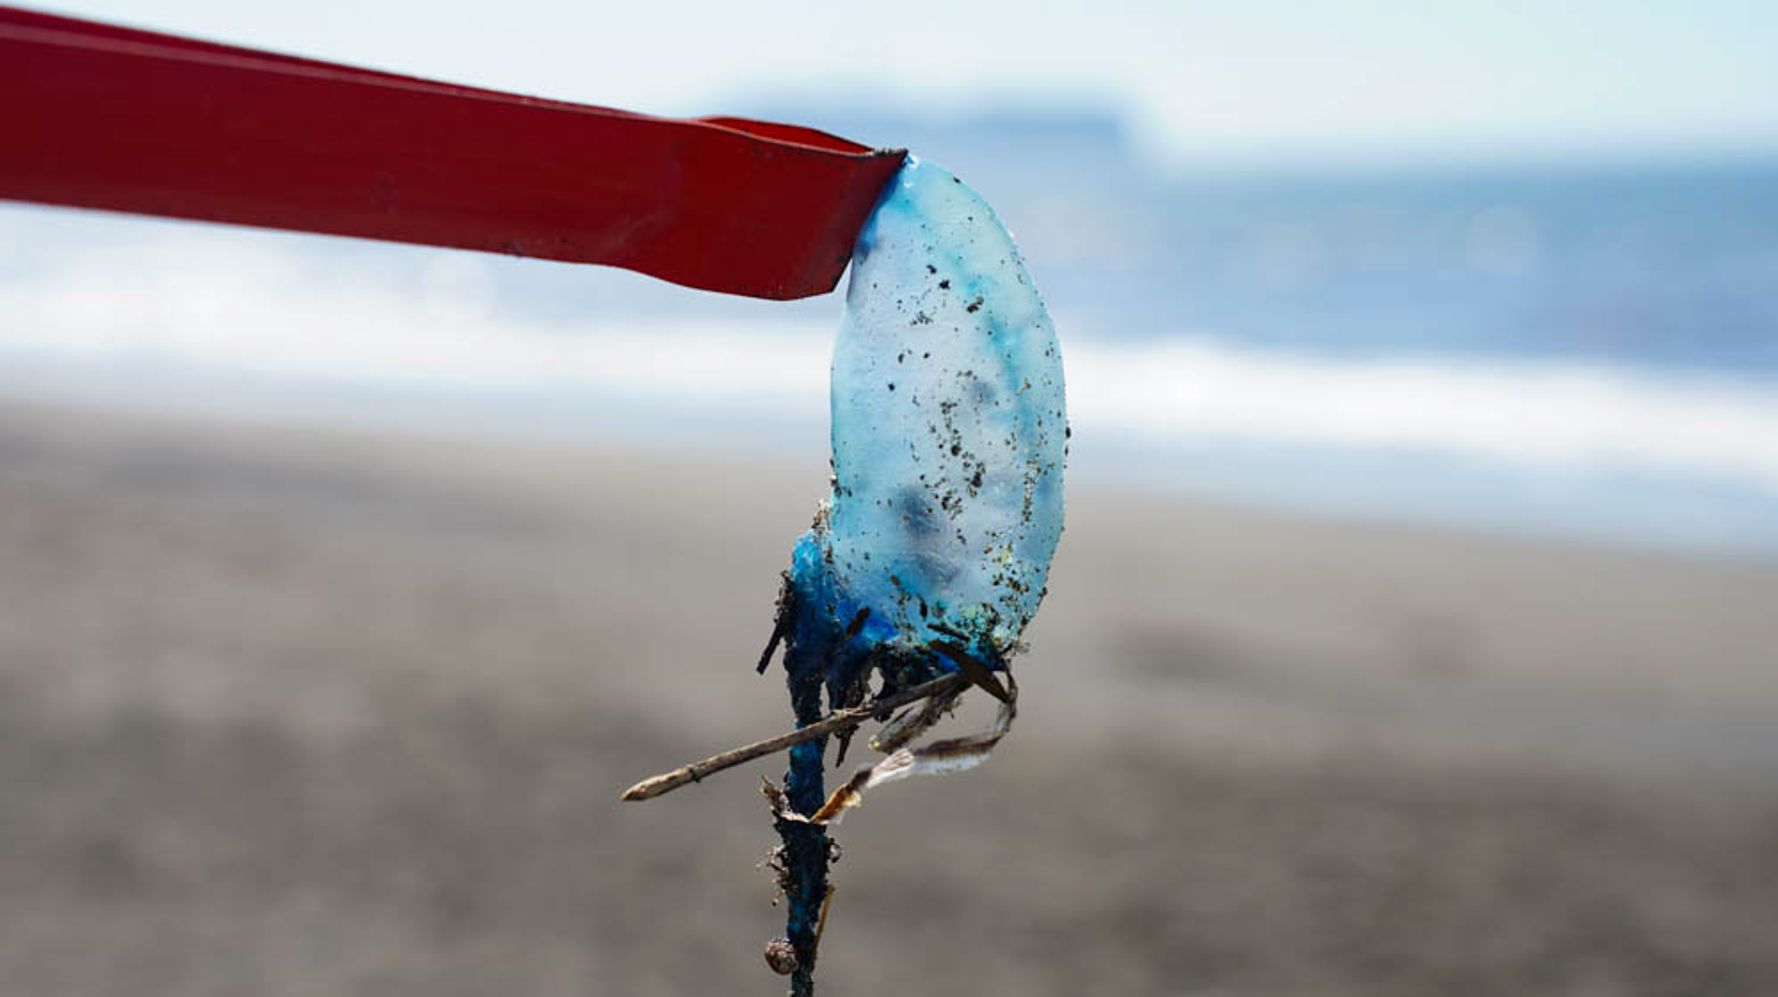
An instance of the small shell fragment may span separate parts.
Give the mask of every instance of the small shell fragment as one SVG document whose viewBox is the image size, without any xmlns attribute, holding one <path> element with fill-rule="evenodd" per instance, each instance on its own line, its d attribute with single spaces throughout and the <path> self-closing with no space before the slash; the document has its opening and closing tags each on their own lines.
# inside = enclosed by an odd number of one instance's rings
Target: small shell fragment
<svg viewBox="0 0 1778 997">
<path fill-rule="evenodd" d="M 779 936 L 768 941 L 764 951 L 764 957 L 769 967 L 777 974 L 787 976 L 796 971 L 799 963 L 794 947 L 787 937 Z"/>
</svg>

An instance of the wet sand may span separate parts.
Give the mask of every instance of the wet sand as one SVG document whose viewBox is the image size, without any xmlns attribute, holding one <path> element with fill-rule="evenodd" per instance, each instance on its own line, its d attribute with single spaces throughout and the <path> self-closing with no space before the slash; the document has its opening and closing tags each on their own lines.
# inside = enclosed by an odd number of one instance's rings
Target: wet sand
<svg viewBox="0 0 1778 997">
<path fill-rule="evenodd" d="M 762 762 L 647 804 L 618 804 L 616 794 L 638 778 L 786 725 L 781 682 L 753 674 L 783 561 L 824 485 L 825 467 L 657 458 L 584 448 L 282 428 L 5 405 L 0 411 L 0 970 L 8 994 L 507 995 L 780 993 L 759 952 L 782 926 L 761 861 L 773 840 L 757 781 L 781 766 Z M 1048 603 L 1022 660 L 1020 726 L 981 770 L 882 788 L 837 831 L 845 850 L 820 973 L 827 994 L 1772 994 L 1778 979 L 1778 567 L 1313 520 L 1076 489 Z"/>
</svg>

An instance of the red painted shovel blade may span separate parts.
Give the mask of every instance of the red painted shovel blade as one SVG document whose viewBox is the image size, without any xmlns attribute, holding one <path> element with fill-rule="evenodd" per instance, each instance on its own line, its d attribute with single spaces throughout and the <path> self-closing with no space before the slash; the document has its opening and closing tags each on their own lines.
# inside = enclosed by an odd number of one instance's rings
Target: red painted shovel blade
<svg viewBox="0 0 1778 997">
<path fill-rule="evenodd" d="M 904 159 L 902 150 L 875 150 L 806 128 L 729 118 L 677 120 L 470 88 L 0 6 L 0 198 L 452 247 L 627 268 L 690 287 L 774 299 L 805 297 L 831 290 L 849 259 L 854 238 L 882 188 Z"/>
</svg>

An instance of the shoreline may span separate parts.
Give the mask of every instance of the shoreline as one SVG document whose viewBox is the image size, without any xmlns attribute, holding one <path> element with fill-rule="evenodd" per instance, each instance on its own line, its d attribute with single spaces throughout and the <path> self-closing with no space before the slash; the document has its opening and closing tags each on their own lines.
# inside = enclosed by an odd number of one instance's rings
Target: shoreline
<svg viewBox="0 0 1778 997">
<path fill-rule="evenodd" d="M 1047 601 L 1029 635 L 1034 651 L 1020 669 L 1066 690 L 1076 711 L 1201 714 L 1205 731 L 1242 726 L 1252 713 L 1288 719 L 1320 743 L 1404 741 L 1412 749 L 1647 773 L 1647 764 L 1699 764 L 1703 774 L 1763 780 L 1765 758 L 1778 756 L 1778 730 L 1764 737 L 1767 717 L 1778 716 L 1778 675 L 1762 664 L 1762 649 L 1778 645 L 1778 620 L 1767 621 L 1762 607 L 1778 604 L 1778 563 L 1331 516 L 1319 516 L 1125 489 L 1070 487 L 1069 517 Z M 670 577 L 698 564 L 701 543 L 717 554 L 699 587 L 743 636 L 768 625 L 732 607 L 775 597 L 777 571 L 825 490 L 826 467 L 773 454 L 693 455 L 579 441 L 415 429 L 375 429 L 270 418 L 250 421 L 155 411 L 120 411 L 0 402 L 0 441 L 127 476 L 157 462 L 195 474 L 189 486 L 262 487 L 255 479 L 302 481 L 319 490 L 411 492 L 415 507 L 466 499 L 515 524 L 528 515 L 570 533 L 609 516 L 649 539 L 670 559 L 655 568 Z M 449 524 L 419 524 L 416 541 L 450 545 Z M 745 573 L 726 547 L 737 534 L 749 536 Z M 672 590 L 672 584 L 626 597 L 646 603 Z M 301 491 L 268 499 L 304 511 Z M 1104 671 L 1069 667 L 1071 660 L 1108 661 Z M 1500 743 L 1509 733 L 1532 739 L 1529 748 Z M 351 515 L 335 495 L 328 516 Z"/>
</svg>

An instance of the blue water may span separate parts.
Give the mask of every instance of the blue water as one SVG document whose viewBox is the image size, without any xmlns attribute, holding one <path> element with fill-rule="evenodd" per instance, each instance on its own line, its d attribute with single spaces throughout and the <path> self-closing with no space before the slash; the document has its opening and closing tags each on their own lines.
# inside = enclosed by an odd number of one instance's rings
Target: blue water
<svg viewBox="0 0 1778 997">
<path fill-rule="evenodd" d="M 1685 170 L 1496 172 L 1377 178 L 1186 178 L 1152 191 L 1157 240 L 1148 254 L 1069 268 L 1058 275 L 1057 295 L 1088 294 L 1130 334 L 1160 335 L 1180 327 L 1203 329 L 1250 347 L 1285 347 L 1345 355 L 1407 354 L 1545 360 L 1600 360 L 1649 369 L 1677 368 L 1772 377 L 1778 366 L 1778 168 L 1718 167 Z M 1134 292 L 1142 286 L 1156 290 L 1142 302 Z"/>
</svg>

